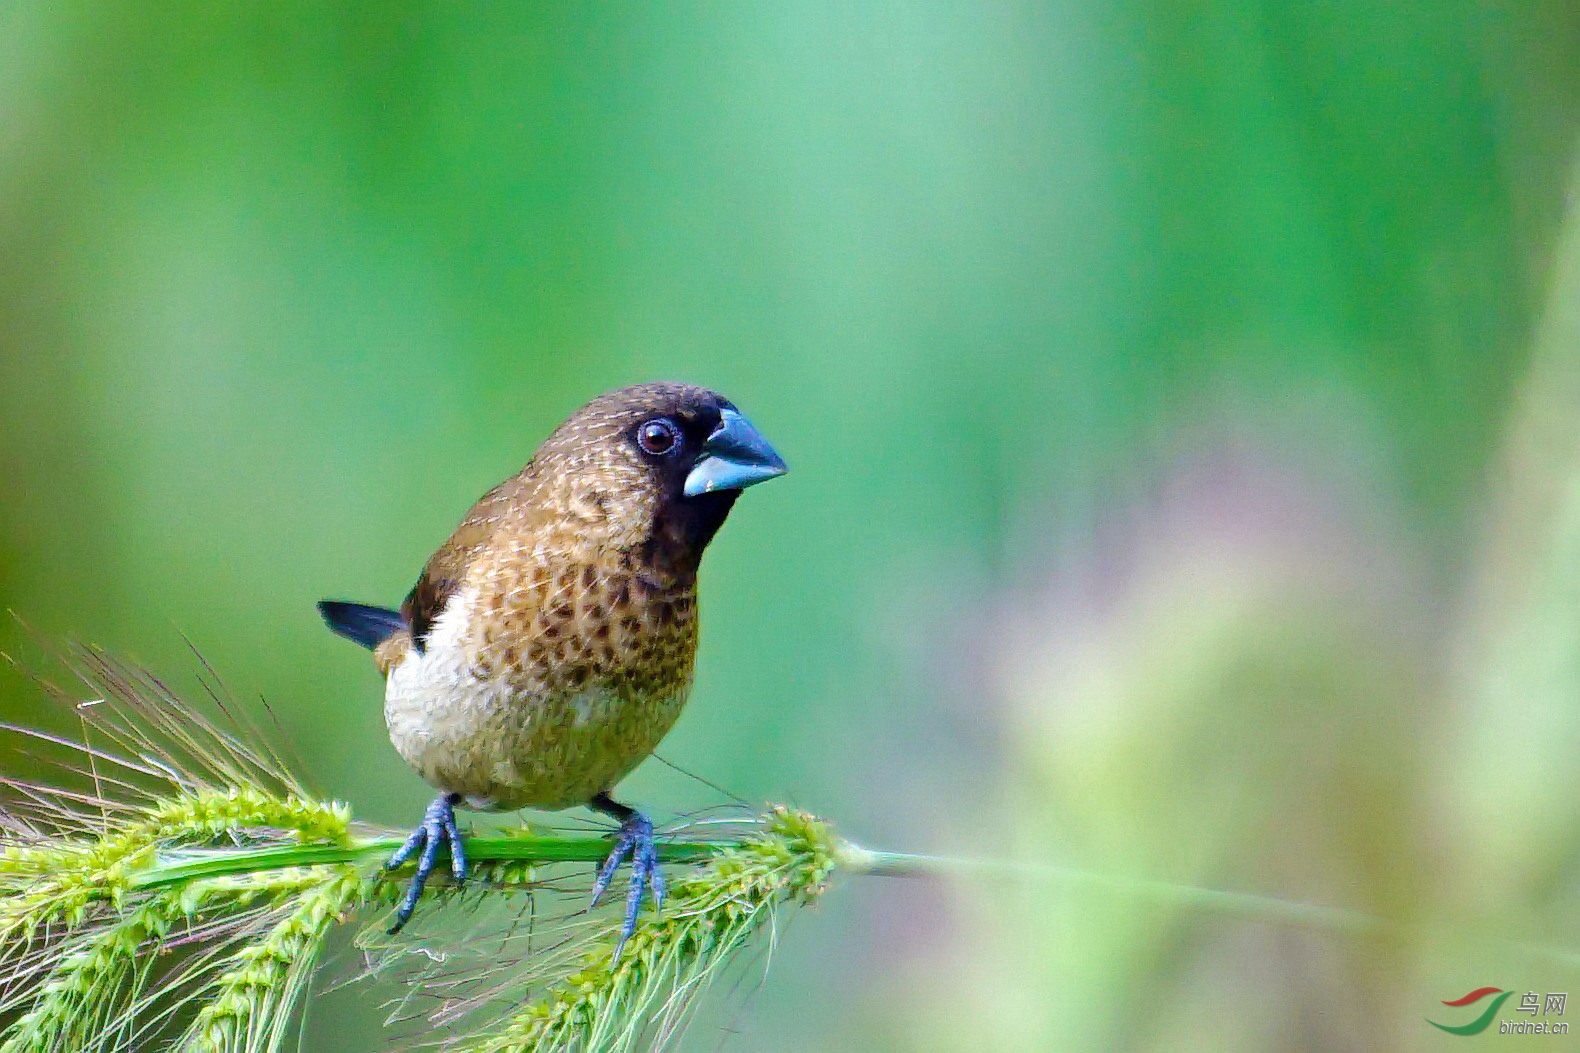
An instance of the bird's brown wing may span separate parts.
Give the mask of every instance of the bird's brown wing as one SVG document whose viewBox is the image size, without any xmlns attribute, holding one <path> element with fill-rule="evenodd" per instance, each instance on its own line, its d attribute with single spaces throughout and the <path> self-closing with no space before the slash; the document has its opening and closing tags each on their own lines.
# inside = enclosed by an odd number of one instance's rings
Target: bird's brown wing
<svg viewBox="0 0 1580 1053">
<path fill-rule="evenodd" d="M 522 476 L 518 475 L 500 484 L 479 500 L 449 538 L 429 559 L 421 575 L 401 606 L 401 613 L 410 627 L 413 645 L 421 652 L 434 622 L 465 578 L 466 572 L 476 553 L 492 534 L 503 515 L 524 484 Z"/>
</svg>

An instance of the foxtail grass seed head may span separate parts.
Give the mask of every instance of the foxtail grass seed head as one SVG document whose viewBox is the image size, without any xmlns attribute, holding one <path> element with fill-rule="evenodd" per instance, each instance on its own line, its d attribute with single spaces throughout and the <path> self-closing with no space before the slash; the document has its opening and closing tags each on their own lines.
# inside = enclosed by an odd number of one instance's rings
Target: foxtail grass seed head
<svg viewBox="0 0 1580 1053">
<path fill-rule="evenodd" d="M 662 913 L 648 912 L 616 961 L 617 914 L 583 909 L 593 867 L 609 850 L 606 836 L 523 829 L 468 837 L 476 875 L 464 891 L 436 883 L 418 931 L 392 940 L 380 933 L 400 884 L 380 868 L 398 835 L 354 822 L 347 806 L 311 793 L 213 681 L 203 685 L 220 717 L 213 719 L 149 675 L 94 650 L 73 648 L 65 655 L 80 691 L 46 690 L 84 718 L 80 740 L 9 728 L 56 758 L 60 779 L 39 784 L 0 775 L 10 795 L 0 816 L 0 1020 L 0 1053 L 122 1053 L 154 1049 L 188 1053 L 268 1053 L 287 1048 L 333 929 L 356 918 L 368 974 L 389 981 L 418 960 L 444 972 L 442 1004 L 424 1002 L 434 984 L 411 982 L 390 1017 L 423 1020 L 422 1045 L 433 1045 L 436 1027 L 450 1050 L 658 1049 L 681 1031 L 699 994 L 786 905 L 814 900 L 850 849 L 807 814 L 776 808 L 757 821 L 699 822 L 660 845 L 660 856 L 671 869 L 671 893 Z"/>
<path fill-rule="evenodd" d="M 674 882 L 664 913 L 641 926 L 618 955 L 608 938 L 587 951 L 583 966 L 530 1002 L 495 1029 L 463 1047 L 469 1053 L 523 1053 L 567 1049 L 623 1051 L 660 1048 L 681 1031 L 697 998 L 753 935 L 772 926 L 775 911 L 785 904 L 813 901 L 826 887 L 840 849 L 827 825 L 805 813 L 776 808 L 765 816 L 761 832 L 740 842 Z"/>
</svg>

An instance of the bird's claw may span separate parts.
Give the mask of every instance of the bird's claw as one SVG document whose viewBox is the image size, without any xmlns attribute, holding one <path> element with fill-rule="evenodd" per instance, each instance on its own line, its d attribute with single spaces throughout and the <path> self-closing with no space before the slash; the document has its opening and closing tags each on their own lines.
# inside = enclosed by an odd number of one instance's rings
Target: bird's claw
<svg viewBox="0 0 1580 1053">
<path fill-rule="evenodd" d="M 594 883 L 591 906 L 595 908 L 611 884 L 619 867 L 628 857 L 631 861 L 631 877 L 626 899 L 625 914 L 613 958 L 617 962 L 628 938 L 633 934 L 644 893 L 651 892 L 655 911 L 661 910 L 665 893 L 665 883 L 659 864 L 657 844 L 651 821 L 639 812 L 631 811 L 623 820 L 613 848 L 599 869 Z"/>
<path fill-rule="evenodd" d="M 398 933 L 411 918 L 427 880 L 435 868 L 441 845 L 448 844 L 452 877 L 458 886 L 465 882 L 468 871 L 464 845 L 454 815 L 454 805 L 460 801 L 459 795 L 445 794 L 436 799 L 426 810 L 422 823 L 384 865 L 387 871 L 397 869 L 421 851 L 415 872 L 397 909 L 395 922 L 388 931 L 391 935 Z"/>
</svg>

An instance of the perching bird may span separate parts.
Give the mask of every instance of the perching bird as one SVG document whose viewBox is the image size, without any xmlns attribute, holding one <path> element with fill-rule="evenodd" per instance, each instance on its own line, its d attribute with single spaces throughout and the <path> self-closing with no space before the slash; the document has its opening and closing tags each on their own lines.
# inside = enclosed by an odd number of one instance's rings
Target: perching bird
<svg viewBox="0 0 1580 1053">
<path fill-rule="evenodd" d="M 660 906 L 664 890 L 651 823 L 643 814 L 610 798 L 611 789 L 653 750 L 675 721 L 690 692 L 698 631 L 696 589 L 699 560 L 743 488 L 785 474 L 784 461 L 729 401 L 703 387 L 657 382 L 613 391 L 587 403 L 546 439 L 523 470 L 484 495 L 427 564 L 399 611 L 337 601 L 322 601 L 318 609 L 333 631 L 371 649 L 386 680 L 385 716 L 393 745 L 419 775 L 440 791 L 420 825 L 387 865 L 393 869 L 418 854 L 417 870 L 397 911 L 393 933 L 409 920 L 442 847 L 448 847 L 454 879 L 464 881 L 467 861 L 453 811 L 459 805 L 485 810 L 589 806 L 620 821 L 619 835 L 593 886 L 596 904 L 623 860 L 631 858 L 632 875 L 621 942 L 631 933 L 646 888 Z"/>
</svg>

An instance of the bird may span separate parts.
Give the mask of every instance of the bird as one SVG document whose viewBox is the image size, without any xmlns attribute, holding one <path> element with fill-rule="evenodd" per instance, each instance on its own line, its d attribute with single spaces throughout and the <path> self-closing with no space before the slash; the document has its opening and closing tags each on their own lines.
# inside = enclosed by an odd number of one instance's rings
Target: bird
<svg viewBox="0 0 1580 1053">
<path fill-rule="evenodd" d="M 490 811 L 591 807 L 619 823 L 611 850 L 595 875 L 592 902 L 596 906 L 627 859 L 631 876 L 616 954 L 633 931 L 646 892 L 660 911 L 665 891 L 652 821 L 612 796 L 616 784 L 652 753 L 678 717 L 691 691 L 698 638 L 697 576 L 702 555 L 745 488 L 786 474 L 786 462 L 730 401 L 706 387 L 659 381 L 602 393 L 573 413 L 544 440 L 523 469 L 486 493 L 427 562 L 398 610 L 339 600 L 322 600 L 317 609 L 331 631 L 370 649 L 385 683 L 384 713 L 391 743 L 412 769 L 438 792 L 419 825 L 385 865 L 394 870 L 416 857 L 416 869 L 397 907 L 391 935 L 407 924 L 445 848 L 454 882 L 462 884 L 469 870 L 455 809 Z"/>
</svg>

